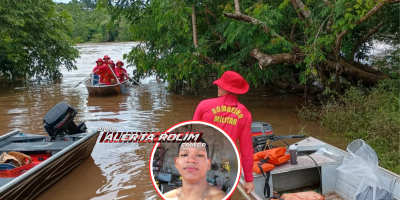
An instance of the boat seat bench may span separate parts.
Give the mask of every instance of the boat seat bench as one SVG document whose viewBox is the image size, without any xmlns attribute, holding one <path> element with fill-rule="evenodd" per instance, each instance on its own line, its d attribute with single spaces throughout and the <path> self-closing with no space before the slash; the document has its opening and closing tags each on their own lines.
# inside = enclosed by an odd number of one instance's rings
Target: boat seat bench
<svg viewBox="0 0 400 200">
<path fill-rule="evenodd" d="M 11 143 L 7 145 L 0 148 L 0 152 L 2 152 L 7 151 L 5 152 L 14 151 L 59 151 L 66 148 L 67 147 L 74 143 L 74 141 L 70 141 L 66 142 L 36 142 L 28 143 L 30 142 L 22 143 Z"/>
<path fill-rule="evenodd" d="M 315 184 L 319 182 L 320 178 L 324 179 L 323 182 L 330 182 L 325 180 L 329 179 L 333 180 L 334 176 L 327 173 L 327 169 L 331 168 L 335 168 L 339 166 L 341 162 L 330 158 L 324 155 L 309 155 L 318 163 L 316 165 L 312 159 L 307 156 L 297 156 L 298 164 L 296 165 L 291 165 L 289 161 L 281 165 L 276 166 L 271 172 L 271 176 L 269 181 L 271 190 L 284 191 L 303 187 L 311 184 Z M 263 190 L 265 182 L 265 179 L 262 174 L 253 173 L 254 179 L 254 183 L 263 187 L 256 187 L 256 192 L 259 196 L 264 197 Z M 328 186 L 322 188 L 323 192 L 330 189 L 334 187 L 333 183 L 325 186 Z M 321 169 L 320 170 L 322 178 L 320 176 L 317 167 Z"/>
</svg>

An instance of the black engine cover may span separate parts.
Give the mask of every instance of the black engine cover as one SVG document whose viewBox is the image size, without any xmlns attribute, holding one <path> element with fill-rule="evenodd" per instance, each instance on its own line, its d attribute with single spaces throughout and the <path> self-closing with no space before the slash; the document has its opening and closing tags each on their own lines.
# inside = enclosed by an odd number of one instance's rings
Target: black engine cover
<svg viewBox="0 0 400 200">
<path fill-rule="evenodd" d="M 77 111 L 71 106 L 63 102 L 60 102 L 49 111 L 48 111 L 44 117 L 43 122 L 44 127 L 45 131 L 49 134 L 49 136 L 55 137 L 57 135 L 73 134 L 82 132 L 86 132 L 86 125 L 83 123 L 79 124 L 79 128 L 73 121 L 77 113 Z"/>
</svg>

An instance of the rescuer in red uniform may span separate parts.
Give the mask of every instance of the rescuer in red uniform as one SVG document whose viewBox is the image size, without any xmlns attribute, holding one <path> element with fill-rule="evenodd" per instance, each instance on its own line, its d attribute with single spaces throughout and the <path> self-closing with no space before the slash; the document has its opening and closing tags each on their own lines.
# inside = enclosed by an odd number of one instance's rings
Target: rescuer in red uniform
<svg viewBox="0 0 400 200">
<path fill-rule="evenodd" d="M 103 60 L 100 58 L 98 58 L 98 60 L 96 62 L 97 65 L 96 66 L 93 70 L 93 72 L 95 72 L 100 68 L 98 67 L 103 66 Z"/>
<path fill-rule="evenodd" d="M 249 89 L 249 85 L 243 77 L 237 73 L 232 71 L 226 71 L 221 78 L 212 83 L 218 85 L 218 98 L 204 100 L 199 103 L 194 114 L 193 120 L 202 120 L 216 125 L 223 129 L 231 138 L 235 144 L 239 138 L 241 157 L 245 180 L 244 186 L 247 193 L 249 193 L 254 190 L 253 174 L 252 170 L 253 166 L 253 148 L 251 134 L 252 117 L 251 114 L 244 105 L 238 102 L 237 95 L 246 93 Z"/>
<path fill-rule="evenodd" d="M 103 65 L 105 66 L 108 66 L 108 62 L 110 59 L 111 58 L 107 55 L 106 55 L 103 57 L 104 63 Z"/>
<path fill-rule="evenodd" d="M 103 77 L 104 77 L 104 75 L 105 71 L 103 70 L 101 70 L 101 68 L 103 65 L 103 59 L 99 58 L 98 59 L 96 62 L 97 65 L 94 68 L 92 73 L 96 74 L 92 77 L 96 79 L 98 78 L 98 76 Z M 104 83 L 101 77 L 100 79 L 100 83 Z M 97 83 L 97 81 L 94 81 L 93 84 Z"/>
<path fill-rule="evenodd" d="M 108 84 L 106 85 L 116 84 L 116 79 L 114 74 L 116 70 L 115 69 L 115 65 L 113 61 L 111 60 L 109 60 L 107 66 L 103 65 L 104 66 L 99 67 L 99 70 L 102 74 L 103 72 L 103 77 L 101 77 L 103 83 Z"/>
<path fill-rule="evenodd" d="M 126 69 L 125 69 L 121 67 L 125 64 L 123 62 L 119 60 L 116 64 L 117 67 L 115 69 L 116 76 L 118 77 L 120 82 L 126 81 L 125 80 L 125 78 L 130 78 L 127 75 Z"/>
</svg>

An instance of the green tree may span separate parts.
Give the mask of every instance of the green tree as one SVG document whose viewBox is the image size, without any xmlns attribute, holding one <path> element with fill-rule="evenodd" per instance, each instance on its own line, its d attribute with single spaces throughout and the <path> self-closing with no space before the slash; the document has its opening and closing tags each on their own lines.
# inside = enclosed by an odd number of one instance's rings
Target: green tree
<svg viewBox="0 0 400 200">
<path fill-rule="evenodd" d="M 137 1 L 123 0 L 113 1 L 99 0 L 100 7 L 106 7 L 115 20 L 124 15 L 130 22 L 133 37 L 143 42 L 132 50 L 127 56 L 128 61 L 136 65 L 138 73 L 144 76 L 154 73 L 168 81 L 170 89 L 177 90 L 184 88 L 192 89 L 202 85 L 202 81 L 208 77 L 222 74 L 225 70 L 234 70 L 240 73 L 253 85 L 268 83 L 292 93 L 321 93 L 325 90 L 341 93 L 341 82 L 346 81 L 353 83 L 361 81 L 368 86 L 375 85 L 379 80 L 390 79 L 389 75 L 358 61 L 366 57 L 374 40 L 393 45 L 399 43 L 398 17 L 399 9 L 398 0 L 325 0 L 321 1 L 309 0 L 283 0 L 279 1 L 233 0 L 229 1 L 215 0 L 198 1 L 168 0 Z M 313 85 L 316 81 L 323 87 Z"/>
<path fill-rule="evenodd" d="M 131 35 L 129 35 L 129 27 L 127 22 L 125 18 L 121 18 L 117 20 L 111 20 L 109 13 L 105 10 L 100 8 L 96 10 L 96 1 L 85 0 L 79 1 L 75 0 L 66 4 L 62 3 L 56 4 L 56 11 L 66 11 L 72 15 L 73 22 L 72 25 L 72 33 L 69 35 L 74 38 L 79 42 L 102 42 L 125 41 L 131 41 L 132 39 Z"/>
<path fill-rule="evenodd" d="M 74 40 L 67 35 L 71 32 L 71 16 L 66 12 L 56 12 L 54 8 L 54 3 L 50 0 L 5 0 L 0 7 L 0 72 L 4 75 L 13 79 L 21 77 L 38 75 L 52 78 L 61 76 L 59 69 L 61 65 L 65 66 L 68 70 L 76 69 L 74 62 L 79 54 L 78 50 L 74 47 Z"/>
</svg>

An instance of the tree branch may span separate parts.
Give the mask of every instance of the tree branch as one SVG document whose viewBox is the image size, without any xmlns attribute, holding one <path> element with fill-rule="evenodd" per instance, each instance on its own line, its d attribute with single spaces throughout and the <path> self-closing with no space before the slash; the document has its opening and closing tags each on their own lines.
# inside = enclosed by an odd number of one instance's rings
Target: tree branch
<svg viewBox="0 0 400 200">
<path fill-rule="evenodd" d="M 239 2 L 238 0 L 234 0 L 235 6 L 235 14 L 223 12 L 224 16 L 230 18 L 237 19 L 235 20 L 247 22 L 255 25 L 260 24 L 261 24 L 262 28 L 263 31 L 268 34 L 270 33 L 270 28 L 266 26 L 266 24 L 260 20 L 257 19 L 243 14 L 240 11 L 240 7 Z M 273 36 L 274 37 L 281 37 L 275 33 Z"/>
<path fill-rule="evenodd" d="M 205 8 L 206 12 L 205 13 L 206 19 L 208 26 L 211 26 L 208 16 L 207 12 L 208 14 L 207 9 L 205 5 Z"/>
<path fill-rule="evenodd" d="M 223 37 L 221 34 L 215 31 L 214 31 L 211 33 L 219 38 L 219 40 L 215 43 L 220 44 L 222 44 L 226 42 L 226 39 L 224 38 Z"/>
<path fill-rule="evenodd" d="M 369 32 L 365 35 L 365 36 L 355 43 L 351 51 L 352 51 L 352 54 L 350 55 L 350 59 L 349 59 L 352 63 L 354 60 L 354 55 L 358 49 L 358 47 L 362 44 L 367 40 L 375 33 L 384 25 L 384 23 L 382 20 L 378 25 L 371 29 L 367 31 Z"/>
<path fill-rule="evenodd" d="M 350 80 L 362 80 L 363 85 L 371 86 L 376 85 L 376 83 L 380 80 L 388 79 L 389 77 L 385 76 L 381 76 L 369 73 L 354 67 L 341 59 L 337 62 L 339 63 L 328 60 L 324 62 L 324 63 L 325 70 L 332 72 L 332 71 L 336 71 L 336 68 L 338 64 L 341 69 L 341 76 L 342 76 L 349 79 Z"/>
<path fill-rule="evenodd" d="M 192 6 L 192 19 L 193 35 L 193 41 L 195 48 L 197 48 L 200 46 L 198 45 L 197 30 L 196 19 L 195 10 L 194 6 Z"/>
<path fill-rule="evenodd" d="M 240 13 L 231 14 L 233 13 L 227 13 L 223 12 L 224 16 L 230 18 L 237 19 L 235 20 L 247 22 L 255 25 L 260 24 L 262 24 L 262 29 L 265 33 L 269 34 L 270 33 L 270 29 L 265 25 L 265 23 L 260 20 L 257 19 Z M 275 33 L 274 37 L 276 35 Z"/>
<path fill-rule="evenodd" d="M 400 0 L 385 0 L 380 2 L 369 11 L 366 15 L 355 22 L 352 24 L 358 25 L 365 21 L 380 9 L 383 5 L 388 4 L 400 2 Z M 339 34 L 337 35 L 335 43 L 335 47 L 337 52 L 341 51 L 340 50 L 341 41 L 344 36 L 348 33 L 348 30 L 344 30 Z"/>
<path fill-rule="evenodd" d="M 305 6 L 301 1 L 302 0 L 292 0 L 292 3 L 297 5 L 295 6 L 299 9 L 301 13 L 304 17 L 305 18 L 309 18 L 311 11 L 309 10 L 307 10 L 306 11 Z"/>
<path fill-rule="evenodd" d="M 212 59 L 206 56 L 203 56 L 202 59 L 206 62 L 211 65 L 214 65 L 215 63 Z"/>
<path fill-rule="evenodd" d="M 389 4 L 393 3 L 400 2 L 400 0 L 385 0 L 381 2 L 380 2 L 373 8 L 363 17 L 354 23 L 356 25 L 358 25 L 365 21 L 381 8 L 384 4 Z"/>
<path fill-rule="evenodd" d="M 298 4 L 297 6 L 296 0 L 291 0 L 292 2 L 292 4 L 298 16 L 298 17 L 300 20 L 304 20 L 304 17 L 300 14 Z"/>
<path fill-rule="evenodd" d="M 356 68 L 367 72 L 373 74 L 380 76 L 385 76 L 383 77 L 390 78 L 388 77 L 387 76 L 383 74 L 379 71 L 367 65 L 365 65 L 361 63 L 353 61 L 351 64 L 352 64 L 352 66 Z"/>
<path fill-rule="evenodd" d="M 251 51 L 251 56 L 257 59 L 259 63 L 259 65 L 261 69 L 269 67 L 273 65 L 279 64 L 290 63 L 296 63 L 302 60 L 300 59 L 302 58 L 296 57 L 296 55 L 292 53 L 286 53 L 270 55 L 264 54 L 257 49 L 255 49 Z"/>
<path fill-rule="evenodd" d="M 290 42 L 293 42 L 293 36 L 295 28 L 295 24 L 293 24 L 292 27 L 290 37 Z"/>
<path fill-rule="evenodd" d="M 205 9 L 207 14 L 208 13 L 214 17 L 216 19 L 218 19 L 208 8 L 205 4 Z"/>
<path fill-rule="evenodd" d="M 238 0 L 234 0 L 235 8 L 235 13 L 240 14 L 241 14 L 240 9 L 239 1 Z"/>
</svg>

